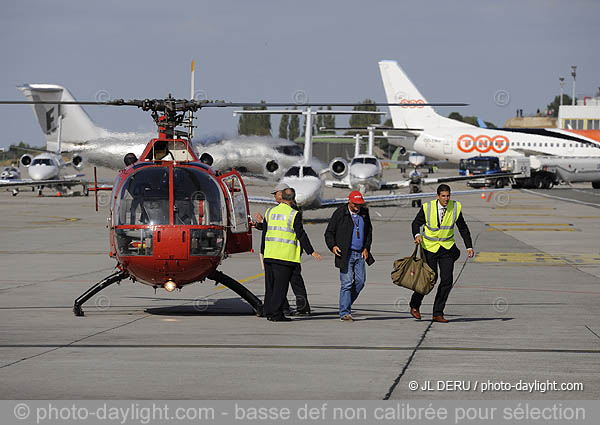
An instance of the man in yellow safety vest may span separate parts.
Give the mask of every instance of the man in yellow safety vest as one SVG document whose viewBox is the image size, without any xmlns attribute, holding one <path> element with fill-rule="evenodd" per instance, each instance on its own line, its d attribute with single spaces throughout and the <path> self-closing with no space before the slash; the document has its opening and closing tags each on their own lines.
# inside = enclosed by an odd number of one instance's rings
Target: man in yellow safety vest
<svg viewBox="0 0 600 425">
<path fill-rule="evenodd" d="M 435 273 L 435 280 L 437 280 L 439 268 L 440 283 L 436 295 L 433 308 L 433 321 L 443 323 L 449 322 L 444 317 L 444 308 L 453 284 L 453 274 L 454 262 L 460 257 L 460 252 L 454 241 L 454 225 L 456 224 L 467 249 L 469 259 L 474 256 L 470 232 L 462 214 L 462 207 L 460 202 L 450 200 L 450 187 L 444 183 L 437 187 L 437 199 L 423 205 L 412 223 L 412 233 L 416 245 L 421 243 L 425 251 L 426 261 Z M 420 321 L 421 315 L 419 310 L 424 296 L 414 291 L 410 303 L 410 314 Z M 424 234 L 420 234 L 420 227 L 424 225 Z"/>
<path fill-rule="evenodd" d="M 280 204 L 268 210 L 265 215 L 267 226 L 265 237 L 264 255 L 265 275 L 270 274 L 273 283 L 271 287 L 267 286 L 265 295 L 264 310 L 267 319 L 273 321 L 291 321 L 282 313 L 290 281 L 295 270 L 299 272 L 302 249 L 320 262 L 322 256 L 314 250 L 306 233 L 303 228 L 301 213 L 291 207 L 295 198 L 295 192 L 293 188 L 287 188 L 282 191 L 282 199 Z"/>
</svg>

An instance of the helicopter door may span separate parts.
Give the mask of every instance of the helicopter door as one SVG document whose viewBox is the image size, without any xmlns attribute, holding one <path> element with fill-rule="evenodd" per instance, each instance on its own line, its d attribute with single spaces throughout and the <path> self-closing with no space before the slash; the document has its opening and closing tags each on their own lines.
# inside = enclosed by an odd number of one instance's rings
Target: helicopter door
<svg viewBox="0 0 600 425">
<path fill-rule="evenodd" d="M 229 217 L 229 225 L 227 229 L 228 233 L 226 249 L 228 253 L 245 252 L 250 251 L 252 247 L 251 230 L 249 223 L 249 212 L 246 189 L 240 176 L 236 171 L 232 171 L 219 177 L 225 188 Z"/>
</svg>

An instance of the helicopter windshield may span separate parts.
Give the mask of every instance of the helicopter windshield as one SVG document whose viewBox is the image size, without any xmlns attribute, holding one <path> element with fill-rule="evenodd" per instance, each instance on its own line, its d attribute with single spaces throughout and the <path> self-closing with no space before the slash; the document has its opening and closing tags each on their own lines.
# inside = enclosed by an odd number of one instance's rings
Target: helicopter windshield
<svg viewBox="0 0 600 425">
<path fill-rule="evenodd" d="M 174 225 L 223 225 L 222 220 L 223 216 L 222 211 L 224 204 L 222 193 L 215 179 L 205 172 L 191 167 L 177 167 L 173 169 L 174 199 Z"/>
<path fill-rule="evenodd" d="M 169 169 L 165 167 L 151 167 L 142 169 L 129 177 L 123 184 L 118 202 L 118 225 L 160 225 L 169 224 Z"/>
</svg>

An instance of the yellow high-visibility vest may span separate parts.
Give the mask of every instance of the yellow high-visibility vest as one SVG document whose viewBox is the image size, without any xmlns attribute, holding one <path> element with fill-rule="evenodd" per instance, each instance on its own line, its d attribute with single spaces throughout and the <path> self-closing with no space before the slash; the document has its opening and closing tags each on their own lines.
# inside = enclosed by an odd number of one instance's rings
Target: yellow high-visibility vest
<svg viewBox="0 0 600 425">
<path fill-rule="evenodd" d="M 293 229 L 294 221 L 298 212 L 285 203 L 280 203 L 279 205 L 267 211 L 265 215 L 267 223 L 267 231 L 265 237 L 264 259 L 275 259 L 299 263 L 301 262 L 301 248 L 300 243 Z"/>
<path fill-rule="evenodd" d="M 424 249 L 434 253 L 438 251 L 441 246 L 449 250 L 454 244 L 454 226 L 461 211 L 461 206 L 460 202 L 450 200 L 447 206 L 441 225 L 438 224 L 438 214 L 437 199 L 423 205 L 426 222 L 424 226 L 424 231 L 422 244 Z"/>
</svg>

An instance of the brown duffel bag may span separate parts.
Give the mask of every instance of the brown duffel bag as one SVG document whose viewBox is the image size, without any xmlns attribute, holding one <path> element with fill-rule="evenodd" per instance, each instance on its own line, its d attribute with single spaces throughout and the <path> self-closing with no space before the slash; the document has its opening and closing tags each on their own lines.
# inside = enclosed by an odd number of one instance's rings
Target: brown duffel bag
<svg viewBox="0 0 600 425">
<path fill-rule="evenodd" d="M 429 294 L 435 285 L 435 273 L 426 262 L 423 247 L 419 243 L 419 246 L 415 246 L 414 252 L 411 256 L 399 259 L 394 262 L 393 269 L 391 273 L 391 278 L 394 284 L 407 288 L 423 295 Z M 420 258 L 417 258 L 417 251 L 420 247 Z"/>
</svg>

